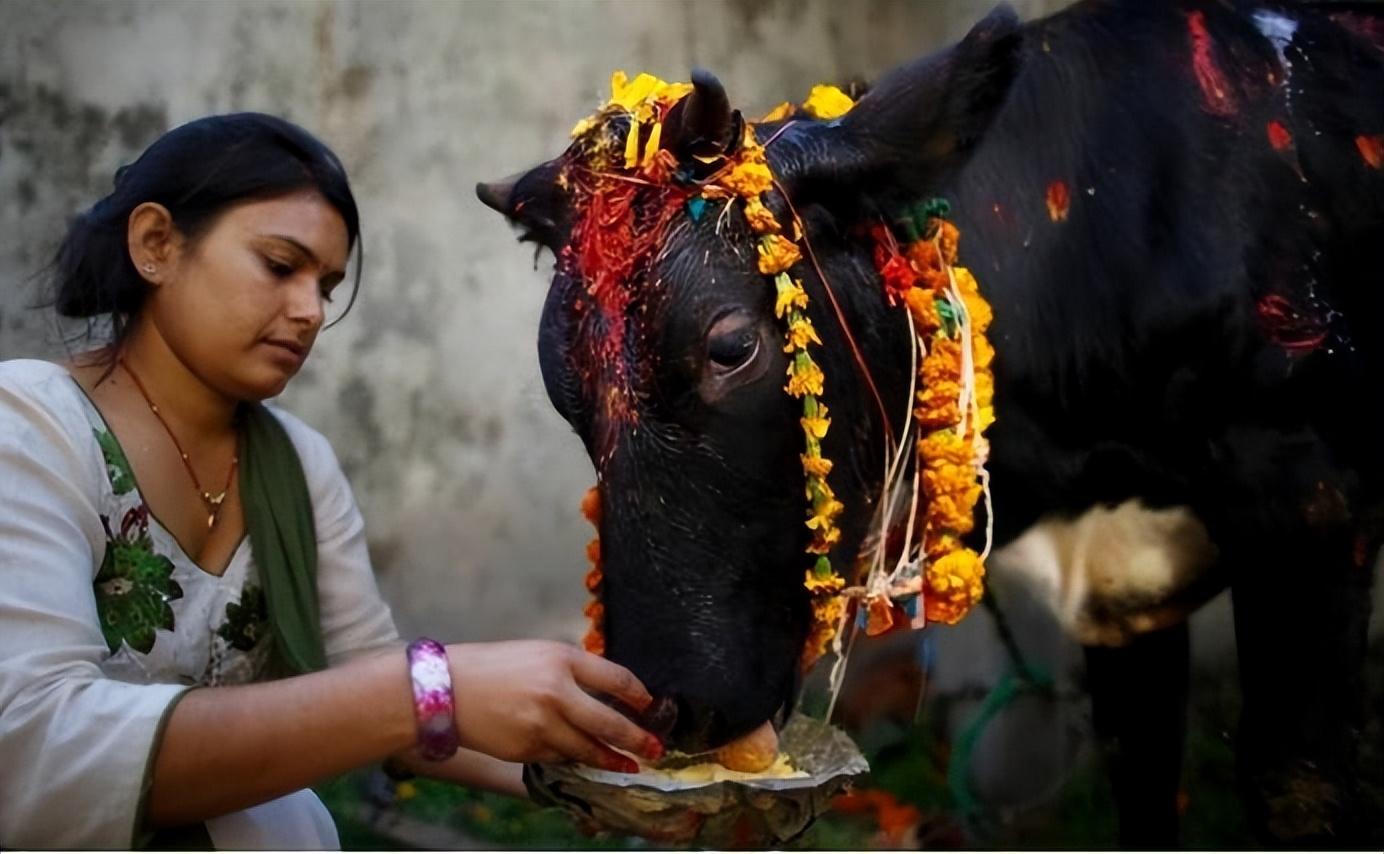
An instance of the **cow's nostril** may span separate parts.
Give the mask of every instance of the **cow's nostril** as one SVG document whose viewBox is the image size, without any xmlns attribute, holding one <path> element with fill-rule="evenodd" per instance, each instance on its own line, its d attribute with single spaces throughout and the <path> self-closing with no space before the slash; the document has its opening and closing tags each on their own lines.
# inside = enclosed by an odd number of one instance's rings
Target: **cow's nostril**
<svg viewBox="0 0 1384 854">
<path fill-rule="evenodd" d="M 688 754 L 696 754 L 706 752 L 716 747 L 717 714 L 709 706 L 691 701 L 684 697 L 675 697 L 675 721 L 668 738 L 669 745 L 675 749 Z"/>
<path fill-rule="evenodd" d="M 673 700 L 667 697 L 658 697 L 651 703 L 647 709 L 636 718 L 636 722 L 647 731 L 666 742 L 673 731 L 679 718 L 679 711 L 678 704 Z"/>
</svg>

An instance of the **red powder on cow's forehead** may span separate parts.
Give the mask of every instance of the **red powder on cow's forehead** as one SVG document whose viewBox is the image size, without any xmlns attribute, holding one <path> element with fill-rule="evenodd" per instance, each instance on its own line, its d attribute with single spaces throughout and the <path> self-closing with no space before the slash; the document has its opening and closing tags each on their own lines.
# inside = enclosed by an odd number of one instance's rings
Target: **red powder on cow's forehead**
<svg viewBox="0 0 1384 854">
<path fill-rule="evenodd" d="M 1214 44 L 1207 28 L 1204 11 L 1195 11 L 1188 15 L 1188 26 L 1191 44 L 1193 70 L 1203 95 L 1204 104 L 1209 111 L 1217 115 L 1230 116 L 1237 111 L 1230 88 L 1214 57 Z"/>
<path fill-rule="evenodd" d="M 657 186 L 600 173 L 587 173 L 575 180 L 578 212 L 570 243 L 563 250 L 561 262 L 581 282 L 590 301 L 576 300 L 573 305 L 580 332 L 573 352 L 579 371 L 607 429 L 638 420 L 633 405 L 630 311 L 639 287 L 651 287 L 648 277 L 672 221 L 689 193 L 679 187 Z"/>
</svg>

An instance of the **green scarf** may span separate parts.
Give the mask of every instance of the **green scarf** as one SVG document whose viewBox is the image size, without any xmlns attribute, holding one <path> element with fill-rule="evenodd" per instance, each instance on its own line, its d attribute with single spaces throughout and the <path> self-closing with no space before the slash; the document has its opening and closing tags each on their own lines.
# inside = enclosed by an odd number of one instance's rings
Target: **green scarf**
<svg viewBox="0 0 1384 854">
<path fill-rule="evenodd" d="M 297 452 L 280 421 L 261 404 L 255 403 L 242 406 L 244 445 L 240 487 L 245 521 L 255 561 L 265 593 L 279 675 L 294 675 L 325 669 L 327 663 L 321 632 L 316 580 L 317 560 L 316 535 L 311 499 Z"/>
<path fill-rule="evenodd" d="M 326 657 L 321 633 L 316 581 L 317 555 L 313 508 L 298 454 L 280 421 L 260 403 L 242 405 L 243 437 L 240 485 L 244 517 L 265 597 L 274 639 L 274 656 L 270 666 L 270 676 L 289 676 L 325 669 Z M 211 839 L 204 821 L 159 830 L 144 839 L 135 839 L 137 847 L 155 850 L 213 850 Z"/>
</svg>

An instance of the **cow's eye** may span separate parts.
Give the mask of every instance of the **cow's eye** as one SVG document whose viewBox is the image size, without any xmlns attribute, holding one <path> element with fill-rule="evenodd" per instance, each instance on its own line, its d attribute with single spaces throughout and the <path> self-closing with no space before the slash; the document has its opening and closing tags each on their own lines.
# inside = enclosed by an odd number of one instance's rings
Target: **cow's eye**
<svg viewBox="0 0 1384 854">
<path fill-rule="evenodd" d="M 759 348 L 759 338 L 757 326 L 748 313 L 736 311 L 723 316 L 712 325 L 707 338 L 707 356 L 712 368 L 721 373 L 732 372 L 753 360 Z"/>
</svg>

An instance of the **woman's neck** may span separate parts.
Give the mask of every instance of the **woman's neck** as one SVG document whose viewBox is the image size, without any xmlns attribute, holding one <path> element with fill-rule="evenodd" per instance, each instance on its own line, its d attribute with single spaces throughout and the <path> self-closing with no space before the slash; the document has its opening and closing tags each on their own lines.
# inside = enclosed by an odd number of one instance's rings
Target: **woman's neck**
<svg viewBox="0 0 1384 854">
<path fill-rule="evenodd" d="M 136 320 L 125 343 L 114 356 L 123 364 L 123 369 L 135 375 L 152 402 L 177 433 L 208 439 L 218 437 L 233 430 L 233 420 L 239 401 L 213 388 L 197 375 L 170 347 L 153 323 Z"/>
</svg>

